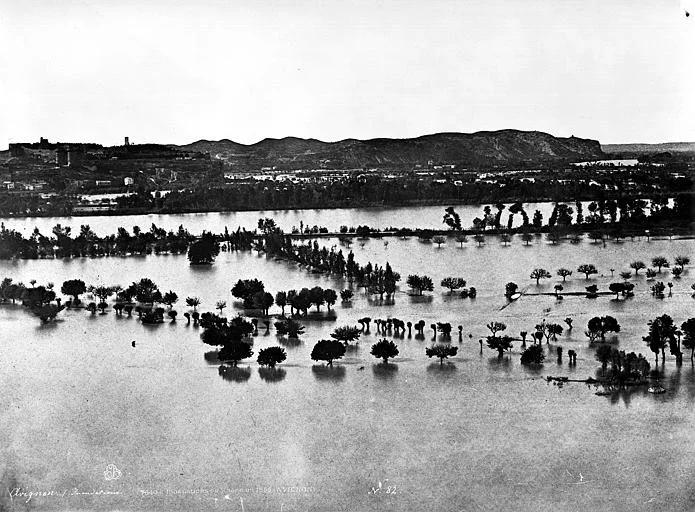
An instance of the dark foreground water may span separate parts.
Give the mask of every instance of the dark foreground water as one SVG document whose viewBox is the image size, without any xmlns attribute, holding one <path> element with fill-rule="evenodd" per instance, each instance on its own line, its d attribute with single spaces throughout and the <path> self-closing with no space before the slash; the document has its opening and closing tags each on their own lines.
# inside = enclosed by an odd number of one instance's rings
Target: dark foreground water
<svg viewBox="0 0 695 512">
<path fill-rule="evenodd" d="M 264 371 L 251 359 L 225 378 L 219 375 L 213 350 L 198 339 L 200 331 L 180 318 L 177 322 L 145 327 L 134 319 L 66 310 L 55 324 L 43 325 L 19 306 L 0 305 L 0 386 L 1 506 L 13 510 L 164 510 L 315 511 L 414 510 L 460 511 L 693 510 L 695 372 L 688 358 L 679 370 L 668 356 L 661 383 L 669 392 L 654 396 L 641 389 L 602 398 L 584 384 L 551 385 L 542 378 L 548 374 L 584 378 L 595 375 L 599 367 L 583 333 L 587 320 L 597 314 L 613 314 L 622 326 L 616 346 L 645 353 L 646 320 L 666 312 L 680 323 L 693 314 L 692 269 L 674 283 L 672 297 L 653 299 L 643 276 L 635 279 L 637 296 L 627 301 L 573 297 L 526 296 L 508 307 L 502 295 L 506 281 L 515 281 L 529 292 L 551 290 L 556 278 L 538 287 L 527 277 L 533 267 L 576 269 L 578 263 L 596 263 L 601 275 L 590 278 L 604 290 L 611 281 L 609 269 L 626 270 L 631 260 L 693 253 L 694 241 L 662 241 L 550 246 L 539 240 L 527 248 L 517 240 L 507 248 L 491 237 L 486 247 L 448 243 L 440 248 L 411 240 L 372 240 L 354 247 L 358 260 L 387 261 L 404 275 L 417 271 L 431 275 L 437 284 L 446 275 L 461 275 L 480 292 L 475 300 L 452 297 L 439 287 L 426 298 L 409 297 L 403 284 L 393 304 L 380 304 L 357 292 L 352 307 L 335 305 L 336 319 L 306 320 L 307 332 L 298 346 L 287 346 L 288 359 L 277 372 Z M 220 299 L 228 300 L 227 316 L 236 313 L 229 290 L 238 278 L 261 277 L 269 291 L 317 285 L 342 289 L 347 283 L 250 253 L 222 253 L 212 268 L 190 268 L 184 256 L 0 262 L 0 276 L 56 282 L 79 277 L 92 284 L 124 284 L 146 276 L 181 296 L 200 295 L 205 311 Z M 460 353 L 443 367 L 424 356 L 433 336 L 397 339 L 401 355 L 386 369 L 369 354 L 369 346 L 381 337 L 374 329 L 332 369 L 311 362 L 312 345 L 339 325 L 354 324 L 362 316 L 448 322 L 463 326 L 463 341 L 451 336 Z M 480 354 L 478 342 L 491 320 L 506 322 L 510 334 L 531 330 L 542 318 L 559 322 L 571 315 L 576 328 L 551 345 L 543 369 L 529 370 L 519 365 L 519 344 L 501 361 L 487 348 Z M 555 345 L 578 351 L 577 367 L 555 362 Z M 267 336 L 260 330 L 253 351 L 279 343 L 272 330 Z M 583 290 L 584 276 L 574 274 L 564 289 Z M 54 492 L 46 496 L 12 496 L 18 487 L 23 492 Z"/>
</svg>

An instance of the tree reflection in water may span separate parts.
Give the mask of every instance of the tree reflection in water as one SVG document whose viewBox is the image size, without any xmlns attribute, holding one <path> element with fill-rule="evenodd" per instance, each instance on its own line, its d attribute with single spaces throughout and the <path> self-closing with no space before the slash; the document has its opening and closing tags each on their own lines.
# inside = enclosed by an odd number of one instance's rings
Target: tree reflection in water
<svg viewBox="0 0 695 512">
<path fill-rule="evenodd" d="M 492 357 L 488 359 L 488 367 L 497 370 L 503 371 L 506 373 L 510 373 L 512 368 L 512 362 L 511 358 L 505 355 L 501 358 L 496 357 Z M 530 364 L 529 367 L 524 366 L 525 369 L 533 372 L 534 370 L 530 368 Z M 539 372 L 540 370 L 539 368 L 534 372 Z"/>
<path fill-rule="evenodd" d="M 205 360 L 207 364 L 214 365 L 219 365 L 220 363 L 219 359 L 218 358 L 219 351 L 215 350 L 213 351 L 208 351 L 204 353 L 204 360 Z"/>
<path fill-rule="evenodd" d="M 453 362 L 446 361 L 442 364 L 435 362 L 431 363 L 425 368 L 428 373 L 440 374 L 444 374 L 456 371 L 457 367 Z"/>
<path fill-rule="evenodd" d="M 345 378 L 346 370 L 344 366 L 334 366 L 332 367 L 320 365 L 312 365 L 312 373 L 316 379 L 321 380 L 341 381 Z"/>
<path fill-rule="evenodd" d="M 285 379 L 286 375 L 286 370 L 281 368 L 259 367 L 258 369 L 258 373 L 261 379 L 267 382 L 279 382 Z"/>
<path fill-rule="evenodd" d="M 251 376 L 251 371 L 249 367 L 244 368 L 225 365 L 220 365 L 218 372 L 221 377 L 225 380 L 230 381 L 241 383 L 247 381 Z"/>
<path fill-rule="evenodd" d="M 372 369 L 374 376 L 378 379 L 385 380 L 389 380 L 396 376 L 398 371 L 398 365 L 393 363 L 380 363 L 372 365 Z"/>
<path fill-rule="evenodd" d="M 282 336 L 278 336 L 277 339 L 278 343 L 284 347 L 288 347 L 290 348 L 297 347 L 301 345 L 302 341 L 300 338 L 289 338 Z"/>
</svg>

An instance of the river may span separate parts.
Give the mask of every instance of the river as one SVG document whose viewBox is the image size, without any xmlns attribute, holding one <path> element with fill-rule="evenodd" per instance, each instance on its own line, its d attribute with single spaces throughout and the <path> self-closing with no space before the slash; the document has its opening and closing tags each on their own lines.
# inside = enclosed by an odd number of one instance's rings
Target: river
<svg viewBox="0 0 695 512">
<path fill-rule="evenodd" d="M 231 230 L 240 227 L 250 230 L 257 228 L 259 218 L 268 217 L 273 218 L 279 227 L 288 232 L 303 223 L 304 227 L 317 225 L 335 233 L 343 226 L 367 225 L 373 228 L 404 227 L 438 229 L 446 229 L 443 219 L 445 207 L 440 206 L 414 207 L 352 208 L 342 209 L 286 210 L 173 214 L 156 214 L 120 216 L 29 217 L 0 219 L 7 226 L 30 235 L 35 227 L 48 236 L 56 224 L 71 227 L 73 233 L 78 233 L 81 225 L 87 224 L 99 236 L 114 234 L 119 226 L 131 230 L 134 225 L 146 231 L 153 223 L 161 228 L 176 231 L 181 224 L 194 234 L 200 234 L 203 230 L 221 233 L 226 227 Z M 474 218 L 483 216 L 483 205 L 461 205 L 455 207 L 464 228 L 471 227 Z M 531 220 L 536 209 L 540 210 L 546 223 L 553 210 L 554 202 L 525 203 L 524 208 Z M 517 228 L 522 222 L 521 214 L 516 214 L 512 225 Z M 502 216 L 502 224 L 507 226 L 508 212 L 504 210 Z M 583 202 L 583 213 L 586 217 L 588 202 Z M 573 209 L 576 218 L 576 203 L 568 203 Z M 493 205 L 492 212 L 497 212 Z"/>
</svg>

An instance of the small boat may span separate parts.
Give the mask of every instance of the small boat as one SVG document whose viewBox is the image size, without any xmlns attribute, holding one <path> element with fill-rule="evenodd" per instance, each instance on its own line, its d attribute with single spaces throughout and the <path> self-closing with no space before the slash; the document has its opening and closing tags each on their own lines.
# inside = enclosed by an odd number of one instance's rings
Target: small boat
<svg viewBox="0 0 695 512">
<path fill-rule="evenodd" d="M 663 387 L 662 386 L 657 384 L 658 385 L 651 386 L 648 388 L 648 392 L 654 394 L 661 394 L 666 392 L 667 390 Z"/>
<path fill-rule="evenodd" d="M 516 293 L 515 293 L 510 296 L 510 300 L 515 300 L 519 299 L 522 295 L 522 293 L 518 292 Z"/>
</svg>

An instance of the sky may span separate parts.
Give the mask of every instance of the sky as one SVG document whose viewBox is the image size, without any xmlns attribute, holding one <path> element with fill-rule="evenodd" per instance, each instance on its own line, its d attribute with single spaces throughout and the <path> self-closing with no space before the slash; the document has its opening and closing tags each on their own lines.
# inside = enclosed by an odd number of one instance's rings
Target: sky
<svg viewBox="0 0 695 512">
<path fill-rule="evenodd" d="M 407 137 L 446 131 L 469 132 L 510 128 L 597 139 L 603 143 L 695 141 L 695 0 L 239 0 L 54 0 L 0 0 L 0 148 L 17 141 L 91 141 L 108 145 L 122 144 L 125 135 L 134 143 L 188 143 L 196 140 L 228 138 L 246 144 L 270 137 L 294 136 L 333 141 L 346 138 Z"/>
</svg>

